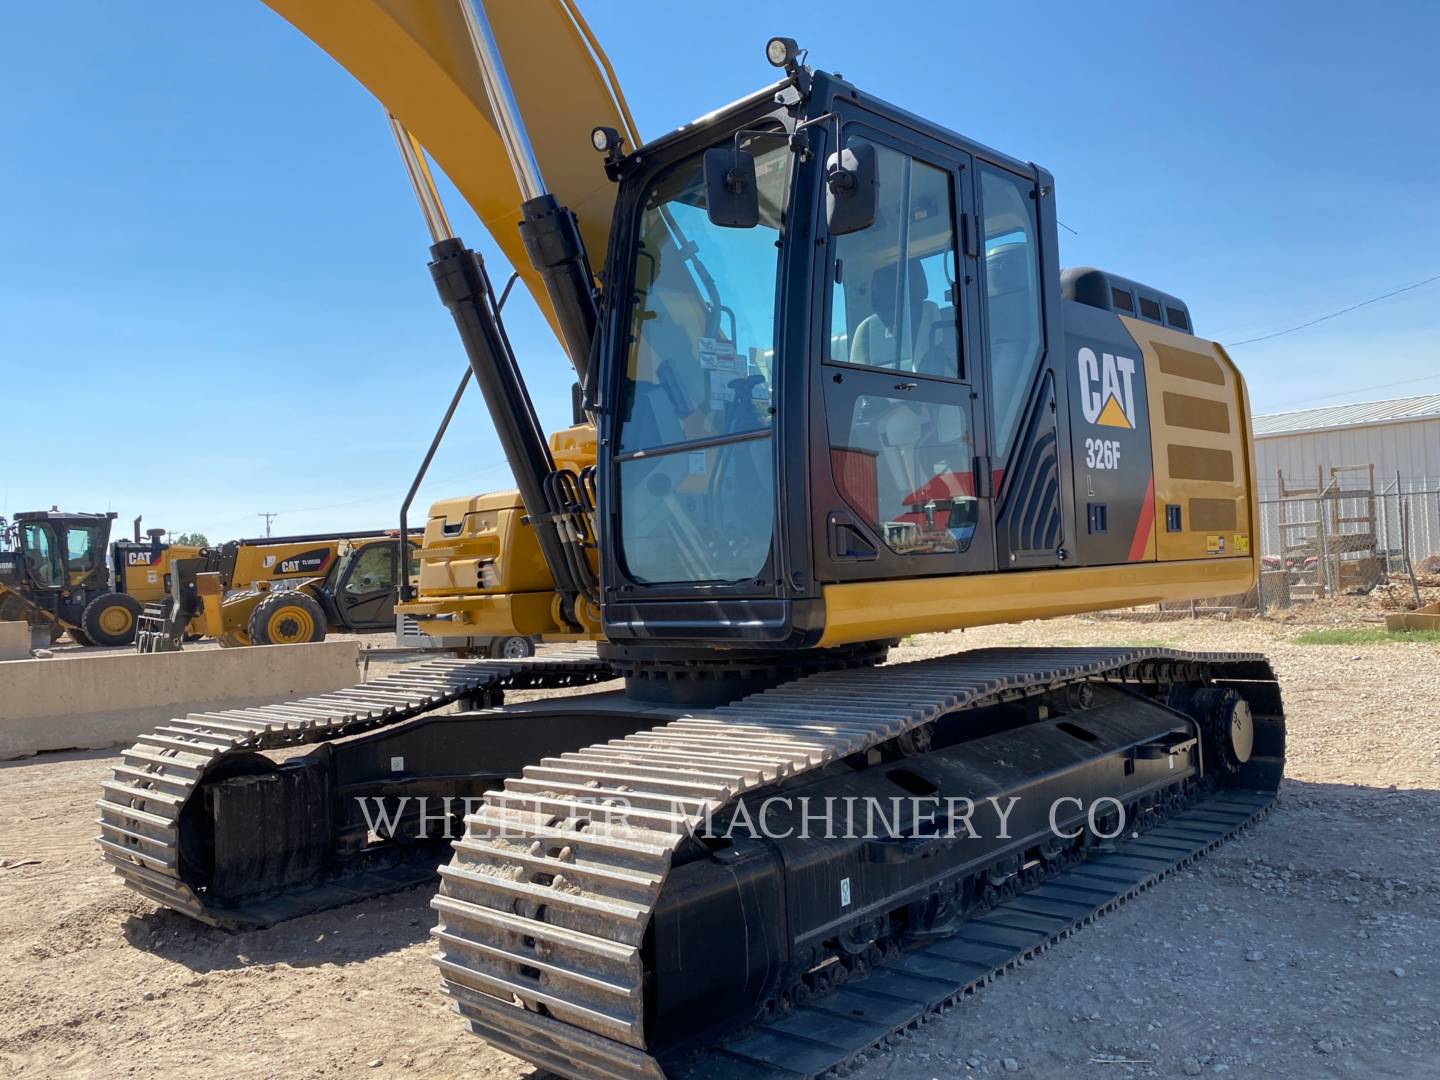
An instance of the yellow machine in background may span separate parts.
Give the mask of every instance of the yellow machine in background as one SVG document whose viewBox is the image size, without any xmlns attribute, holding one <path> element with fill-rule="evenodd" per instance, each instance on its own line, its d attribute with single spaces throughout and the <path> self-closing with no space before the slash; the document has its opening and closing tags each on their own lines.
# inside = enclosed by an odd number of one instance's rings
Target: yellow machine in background
<svg viewBox="0 0 1440 1080">
<path fill-rule="evenodd" d="M 390 554 L 368 558 L 355 584 L 372 592 L 379 588 L 395 589 L 393 542 L 380 537 L 305 537 L 272 541 L 241 541 L 223 548 L 221 574 L 225 589 L 219 607 L 219 619 L 206 618 L 204 625 L 206 635 L 215 637 L 224 647 L 257 644 L 284 644 L 323 640 L 330 623 L 318 594 L 346 556 L 371 544 L 386 544 Z"/>
<path fill-rule="evenodd" d="M 575 640 L 582 636 L 561 631 L 554 583 L 517 492 L 504 492 L 480 496 L 441 500 L 430 507 L 419 557 L 417 597 L 396 606 L 399 613 L 412 616 L 421 632 L 438 637 L 465 635 L 474 637 L 545 636 L 550 640 Z M 587 423 L 553 434 L 549 441 L 555 461 L 579 475 L 594 467 L 596 446 L 594 428 Z M 581 613 L 593 637 L 598 636 L 599 612 L 592 604 Z M 594 549 L 585 556 L 595 572 Z"/>
<path fill-rule="evenodd" d="M 0 516 L 0 621 L 26 621 L 32 628 L 33 639 L 46 644 L 57 641 L 67 630 L 78 644 L 111 646 L 128 644 L 133 640 L 140 603 L 121 589 L 105 559 L 114 513 L 65 513 L 54 507 L 48 511 L 19 512 L 11 522 Z"/>
<path fill-rule="evenodd" d="M 394 629 L 394 603 L 399 582 L 396 566 L 397 537 L 378 531 L 370 535 L 348 536 L 326 534 L 241 540 L 201 550 L 195 558 L 174 560 L 169 595 L 146 607 L 137 641 L 139 652 L 168 651 L 178 647 L 185 634 L 213 637 L 224 647 L 303 643 L 323 640 L 328 632 L 371 632 Z"/>
<path fill-rule="evenodd" d="M 149 541 L 140 539 L 137 520 L 136 536 L 131 540 L 115 540 L 111 546 L 112 575 L 116 590 L 132 597 L 142 605 L 159 601 L 169 593 L 172 565 L 177 559 L 195 558 L 201 550 L 199 545 L 163 541 L 164 530 L 154 529 L 148 531 Z"/>
</svg>

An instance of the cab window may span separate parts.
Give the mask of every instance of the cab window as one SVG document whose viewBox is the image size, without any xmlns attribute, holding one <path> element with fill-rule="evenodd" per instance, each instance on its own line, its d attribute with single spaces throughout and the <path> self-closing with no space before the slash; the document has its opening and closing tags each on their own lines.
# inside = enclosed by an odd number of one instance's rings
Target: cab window
<svg viewBox="0 0 1440 1080">
<path fill-rule="evenodd" d="M 104 527 L 97 525 L 76 525 L 67 527 L 66 536 L 67 559 L 72 573 L 89 573 L 98 567 L 103 559 Z"/>
<path fill-rule="evenodd" d="M 356 557 L 343 588 L 344 592 L 351 594 L 365 594 L 394 588 L 394 546 L 388 543 L 376 543 L 367 547 Z"/>
<path fill-rule="evenodd" d="M 880 190 L 879 207 L 873 226 L 835 239 L 835 269 L 832 296 L 829 359 L 834 362 L 954 379 L 961 377 L 956 314 L 953 204 L 950 173 L 885 146 L 876 146 Z"/>
<path fill-rule="evenodd" d="M 978 507 L 973 479 L 974 436 L 970 428 L 968 404 L 928 401 L 882 393 L 857 395 L 846 423 L 832 425 L 831 463 L 836 485 L 851 508 L 895 553 L 903 555 L 960 553 L 970 549 L 978 522 Z"/>
<path fill-rule="evenodd" d="M 54 535 L 50 526 L 36 522 L 26 522 L 21 527 L 21 541 L 27 568 L 32 579 L 41 587 L 57 587 L 63 584 L 63 573 L 58 546 L 54 542 Z"/>
<path fill-rule="evenodd" d="M 984 229 L 986 333 L 988 347 L 990 399 L 994 426 L 992 445 L 997 458 L 1008 455 L 1023 409 L 1025 397 L 1042 345 L 1038 247 L 1033 183 L 1007 172 L 983 165 L 979 172 Z"/>
</svg>

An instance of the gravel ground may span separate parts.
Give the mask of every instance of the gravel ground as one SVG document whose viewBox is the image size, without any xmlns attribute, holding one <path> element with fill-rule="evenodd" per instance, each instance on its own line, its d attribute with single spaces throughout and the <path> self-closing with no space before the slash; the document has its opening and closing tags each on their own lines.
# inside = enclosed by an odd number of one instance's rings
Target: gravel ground
<svg viewBox="0 0 1440 1080">
<path fill-rule="evenodd" d="M 865 1080 L 1017 1073 L 1039 1076 L 1433 1077 L 1440 1048 L 1440 939 L 1436 830 L 1440 822 L 1440 755 L 1432 721 L 1440 710 L 1440 647 L 1433 645 L 1302 646 L 1292 641 L 1297 628 L 1269 622 L 1131 622 L 1067 619 L 912 640 L 897 660 L 979 646 L 1125 642 L 1264 651 L 1279 672 L 1289 715 L 1290 761 L 1280 806 L 1255 829 L 936 1019 L 854 1073 Z M 428 889 L 418 889 L 242 935 L 201 928 L 126 891 L 102 868 L 93 845 L 93 799 L 113 757 L 109 752 L 44 756 L 0 767 L 0 1075 L 133 1076 L 476 1076 L 489 1080 L 532 1076 L 532 1069 L 468 1036 L 441 996 L 428 957 Z"/>
</svg>

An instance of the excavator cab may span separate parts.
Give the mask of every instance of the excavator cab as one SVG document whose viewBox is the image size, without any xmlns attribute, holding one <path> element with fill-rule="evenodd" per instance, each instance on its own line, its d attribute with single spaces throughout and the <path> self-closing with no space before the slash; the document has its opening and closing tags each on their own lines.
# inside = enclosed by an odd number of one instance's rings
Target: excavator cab
<svg viewBox="0 0 1440 1080">
<path fill-rule="evenodd" d="M 1089 268 L 1060 272 L 1052 175 L 863 93 L 841 78 L 790 64 L 786 80 L 606 163 L 618 187 L 589 396 L 597 414 L 602 653 L 628 670 L 677 668 L 707 657 L 719 664 L 873 650 L 908 634 L 1051 614 L 1041 576 L 1086 582 L 1088 607 L 1121 606 L 1206 590 L 1244 592 L 1252 583 L 1254 514 L 1244 383 L 1218 345 L 1195 338 L 1186 305 L 1154 289 Z"/>
<path fill-rule="evenodd" d="M 430 190 L 431 274 L 457 325 L 519 491 L 433 509 L 417 595 L 398 606 L 427 632 L 529 633 L 560 641 L 588 638 L 646 699 L 697 702 L 694 670 L 706 669 L 706 697 L 719 702 L 834 664 L 873 663 L 903 636 L 1062 613 L 1048 598 L 1063 580 L 1070 612 L 1248 591 L 1254 578 L 1255 509 L 1244 382 L 1219 345 L 1196 338 L 1185 303 L 1146 285 L 1088 268 L 1060 272 L 1052 175 L 797 63 L 789 44 L 777 51 L 786 78 L 671 133 L 631 148 L 613 127 L 591 133 L 615 194 L 602 274 L 591 275 L 588 224 L 541 189 L 521 204 L 520 235 L 583 387 L 582 407 L 594 426 L 594 457 L 568 462 L 561 445 L 584 425 L 545 443 L 482 262 L 451 234 Z M 416 143 L 398 126 L 400 148 L 417 191 L 434 189 Z M 505 151 L 523 166 L 530 151 L 513 110 Z M 541 570 L 534 578 L 501 571 L 522 564 Z"/>
<path fill-rule="evenodd" d="M 620 176 L 601 348 L 601 490 L 612 542 L 604 545 L 604 635 L 634 655 L 657 657 L 668 641 L 731 649 L 803 650 L 900 636 L 902 629 L 827 635 L 826 585 L 989 572 L 997 568 L 992 460 L 1001 457 L 1045 367 L 1047 280 L 1059 298 L 1050 177 L 1042 170 L 991 151 L 874 99 L 824 73 L 799 72 L 726 110 L 651 143 L 611 168 Z M 1003 321 L 996 309 L 985 319 L 987 270 L 979 243 L 1002 227 L 1022 264 L 1022 290 Z M 982 220 L 980 187 L 995 187 Z"/>
</svg>

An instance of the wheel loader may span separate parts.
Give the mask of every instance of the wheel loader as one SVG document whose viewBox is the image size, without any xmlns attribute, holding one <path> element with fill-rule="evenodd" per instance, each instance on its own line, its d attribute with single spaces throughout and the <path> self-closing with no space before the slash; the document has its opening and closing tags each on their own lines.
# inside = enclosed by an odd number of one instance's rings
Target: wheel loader
<svg viewBox="0 0 1440 1080">
<path fill-rule="evenodd" d="M 434 959 L 445 992 L 475 1035 L 534 1064 L 568 1077 L 814 1077 L 843 1067 L 1256 821 L 1272 803 L 1284 768 L 1284 711 L 1264 657 L 1139 646 L 971 650 L 887 665 L 894 643 L 917 634 L 1247 591 L 1256 582 L 1258 522 L 1245 381 L 1181 299 L 1138 279 L 1058 263 L 1055 179 L 1041 166 L 980 144 L 819 68 L 787 37 L 766 43 L 773 82 L 672 132 L 642 141 L 601 49 L 570 0 L 526 4 L 357 2 L 344 7 L 269 1 L 381 99 L 431 236 L 430 273 L 460 337 L 516 481 L 516 491 L 437 503 L 426 526 L 418 587 L 396 610 L 472 632 L 537 634 L 556 645 L 529 660 L 430 660 L 349 690 L 270 707 L 192 715 L 156 729 L 123 756 L 99 803 L 103 855 L 132 889 L 204 923 L 251 928 L 439 875 Z M 429 169 L 434 160 L 472 205 L 551 322 L 580 382 L 586 423 L 544 438 L 482 258 L 453 235 Z M 567 689 L 507 705 L 506 692 Z M 311 745 L 280 763 L 265 752 Z"/>
<path fill-rule="evenodd" d="M 66 632 L 80 645 L 120 646 L 132 643 L 142 602 L 125 590 L 122 578 L 113 575 L 106 556 L 114 513 L 78 514 L 54 510 L 17 513 L 11 523 L 0 517 L 0 621 L 27 621 L 41 638 L 53 643 Z"/>
</svg>

